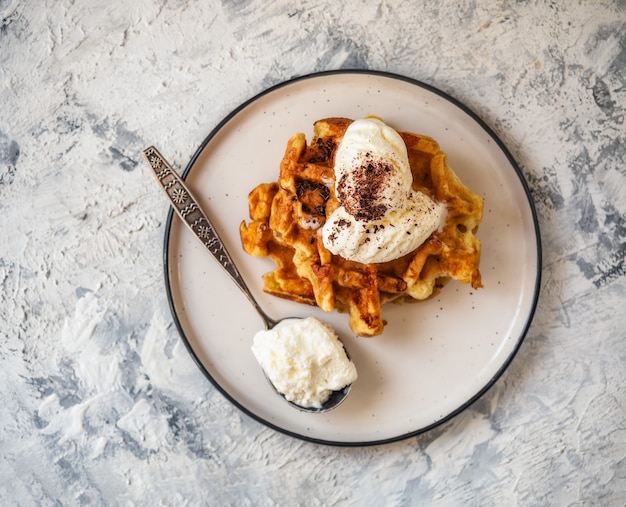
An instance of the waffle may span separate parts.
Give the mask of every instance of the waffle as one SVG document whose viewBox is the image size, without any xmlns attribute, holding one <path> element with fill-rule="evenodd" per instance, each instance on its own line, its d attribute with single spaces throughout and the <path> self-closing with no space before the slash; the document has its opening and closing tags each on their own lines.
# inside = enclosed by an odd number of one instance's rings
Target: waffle
<svg viewBox="0 0 626 507">
<path fill-rule="evenodd" d="M 482 286 L 479 268 L 480 242 L 475 236 L 483 211 L 483 200 L 463 184 L 448 166 L 446 157 L 435 140 L 427 136 L 399 131 L 407 147 L 413 178 L 413 188 L 446 205 L 447 213 L 445 225 L 411 253 L 391 261 L 375 264 L 363 264 L 345 259 L 328 251 L 322 242 L 321 227 L 327 218 L 339 205 L 334 190 L 334 153 L 352 119 L 328 118 L 315 122 L 313 136 L 309 145 L 303 133 L 297 133 L 288 140 L 277 182 L 259 184 L 248 196 L 251 222 L 241 222 L 240 234 L 244 250 L 253 256 L 272 258 L 277 268 L 263 276 L 265 292 L 301 303 L 316 305 L 325 311 L 337 310 L 349 314 L 350 327 L 356 335 L 369 337 L 382 334 L 385 323 L 381 314 L 382 304 L 392 301 L 421 301 L 434 296 L 452 279 L 478 288 Z"/>
</svg>

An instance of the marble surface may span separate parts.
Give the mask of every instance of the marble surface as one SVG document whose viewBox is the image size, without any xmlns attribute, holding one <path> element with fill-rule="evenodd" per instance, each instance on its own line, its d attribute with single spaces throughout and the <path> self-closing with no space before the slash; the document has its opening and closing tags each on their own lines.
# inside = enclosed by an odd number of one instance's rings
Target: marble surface
<svg viewBox="0 0 626 507">
<path fill-rule="evenodd" d="M 555 2 L 525 0 L 494 2 L 344 1 L 176 0 L 23 2 L 0 0 L 0 406 L 0 499 L 8 505 L 622 505 L 626 496 L 626 127 L 626 3 L 622 0 Z M 180 342 L 163 288 L 162 241 L 168 207 L 140 158 L 141 149 L 157 143 L 175 166 L 184 167 L 202 140 L 232 109 L 272 84 L 316 71 L 351 68 L 389 71 L 425 81 L 466 103 L 496 131 L 520 164 L 536 203 L 544 249 L 542 290 L 535 319 L 517 356 L 500 380 L 468 410 L 431 432 L 388 445 L 360 448 L 331 447 L 304 442 L 276 432 L 242 414 L 205 380 Z"/>
</svg>

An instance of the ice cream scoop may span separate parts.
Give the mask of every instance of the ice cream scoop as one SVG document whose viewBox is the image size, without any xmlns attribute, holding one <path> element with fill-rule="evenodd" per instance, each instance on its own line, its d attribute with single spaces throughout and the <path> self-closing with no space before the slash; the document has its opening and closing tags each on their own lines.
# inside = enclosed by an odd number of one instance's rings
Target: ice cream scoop
<svg viewBox="0 0 626 507">
<path fill-rule="evenodd" d="M 445 223 L 446 207 L 423 193 L 412 188 L 413 179 L 406 146 L 400 134 L 376 117 L 369 117 L 353 121 L 347 129 L 337 149 L 334 166 L 335 180 L 335 193 L 340 205 L 327 219 L 322 230 L 323 243 L 329 251 L 346 259 L 366 264 L 384 262 L 401 257 L 414 250 Z"/>
</svg>

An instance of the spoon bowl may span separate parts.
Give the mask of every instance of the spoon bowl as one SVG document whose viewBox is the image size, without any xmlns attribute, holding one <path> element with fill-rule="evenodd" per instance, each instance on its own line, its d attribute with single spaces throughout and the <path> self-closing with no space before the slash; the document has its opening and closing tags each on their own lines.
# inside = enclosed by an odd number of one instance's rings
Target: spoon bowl
<svg viewBox="0 0 626 507">
<path fill-rule="evenodd" d="M 266 330 L 271 329 L 284 319 L 276 320 L 267 315 L 255 299 L 235 265 L 207 215 L 200 207 L 182 179 L 153 145 L 142 152 L 143 156 L 170 202 L 172 206 L 183 222 L 209 251 L 225 270 L 238 287 L 244 294 L 262 319 Z M 265 376 L 275 392 L 290 405 L 301 411 L 316 413 L 325 412 L 335 408 L 345 400 L 351 390 L 351 383 L 339 391 L 333 391 L 329 398 L 319 407 L 304 407 L 286 399 L 284 395 L 276 389 L 264 371 Z"/>
<path fill-rule="evenodd" d="M 286 399 L 284 395 L 277 391 L 269 379 L 268 380 L 273 388 L 288 404 L 297 409 L 304 412 L 323 413 L 332 410 L 338 406 L 346 399 L 352 388 L 352 384 L 347 385 L 342 389 L 337 391 L 333 391 L 328 399 L 323 403 L 321 407 L 304 407 Z"/>
</svg>

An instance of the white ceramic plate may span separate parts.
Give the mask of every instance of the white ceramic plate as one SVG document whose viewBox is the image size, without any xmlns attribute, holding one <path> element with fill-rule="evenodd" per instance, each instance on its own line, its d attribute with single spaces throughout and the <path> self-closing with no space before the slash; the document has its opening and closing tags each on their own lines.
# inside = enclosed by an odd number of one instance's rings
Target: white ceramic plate
<svg viewBox="0 0 626 507">
<path fill-rule="evenodd" d="M 394 441 L 420 433 L 452 417 L 473 402 L 493 384 L 513 358 L 529 326 L 538 296 L 541 260 L 539 235 L 534 208 L 521 172 L 504 146 L 480 119 L 460 103 L 425 84 L 394 75 L 362 71 L 339 71 L 311 75 L 278 85 L 251 99 L 228 116 L 205 140 L 185 170 L 185 179 L 210 217 L 258 302 L 272 318 L 313 315 L 335 326 L 360 374 L 347 400 L 333 412 L 308 415 L 289 406 L 271 390 L 250 350 L 252 337 L 263 325 L 255 311 L 214 258 L 170 212 L 165 247 L 166 283 L 174 318 L 185 343 L 205 375 L 225 396 L 248 415 L 277 430 L 306 440 L 337 445 L 368 445 Z M 477 234 L 482 243 L 481 270 L 484 288 L 477 291 L 452 281 L 437 298 L 422 303 L 384 306 L 382 315 L 388 322 L 383 335 L 372 339 L 356 338 L 350 331 L 346 314 L 330 313 L 269 296 L 262 292 L 261 276 L 274 268 L 272 261 L 248 256 L 241 248 L 238 230 L 241 220 L 248 220 L 247 193 L 259 183 L 275 181 L 288 137 L 299 131 L 311 136 L 313 121 L 328 116 L 363 117 L 374 113 L 395 128 L 426 134 L 438 140 L 457 176 L 485 199 L 484 219 Z"/>
</svg>

